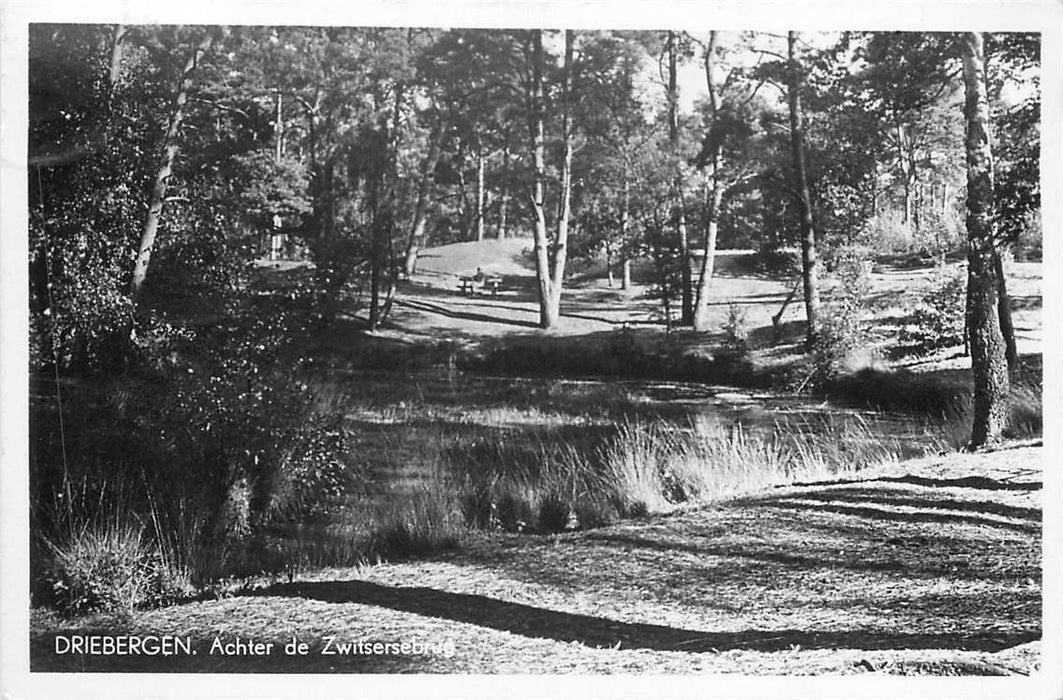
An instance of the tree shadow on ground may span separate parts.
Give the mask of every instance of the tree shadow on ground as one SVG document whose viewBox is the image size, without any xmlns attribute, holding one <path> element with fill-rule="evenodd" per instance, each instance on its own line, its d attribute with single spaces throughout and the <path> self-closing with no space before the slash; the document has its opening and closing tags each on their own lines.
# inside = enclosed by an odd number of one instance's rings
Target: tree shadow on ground
<svg viewBox="0 0 1063 700">
<path fill-rule="evenodd" d="M 874 482 L 899 483 L 910 484 L 935 488 L 965 488 L 986 490 L 1037 491 L 1042 489 L 1043 485 L 1041 481 L 1023 482 L 1003 481 L 986 477 L 976 476 L 957 478 L 930 478 L 911 475 L 897 477 L 881 477 L 870 479 L 848 479 L 812 482 L 802 482 L 791 484 L 785 487 L 829 486 L 853 484 L 858 485 Z"/>
<path fill-rule="evenodd" d="M 456 310 L 455 308 L 427 302 L 422 300 L 404 299 L 398 299 L 394 302 L 398 306 L 457 319 L 516 326 L 528 328 L 537 328 L 538 324 L 534 322 L 470 312 Z"/>
<path fill-rule="evenodd" d="M 281 584 L 249 595 L 297 597 L 338 604 L 353 603 L 380 607 L 489 628 L 529 637 L 579 643 L 592 647 L 670 651 L 702 652 L 738 649 L 768 652 L 786 650 L 799 646 L 804 649 L 918 649 L 949 648 L 992 652 L 1039 638 L 1039 631 L 963 633 L 912 633 L 881 629 L 860 629 L 829 631 L 789 629 L 716 632 L 684 629 L 657 624 L 624 622 L 607 618 L 551 610 L 474 594 L 456 593 L 427 587 L 396 587 L 358 580 Z"/>
<path fill-rule="evenodd" d="M 893 510 L 863 506 L 854 506 L 824 502 L 813 505 L 798 500 L 792 501 L 780 499 L 763 505 L 773 508 L 782 508 L 809 511 L 815 510 L 832 513 L 898 522 L 953 523 L 1007 529 L 1022 532 L 1040 532 L 1040 525 L 1036 523 L 1019 523 L 941 511 L 924 511 L 918 512 Z M 821 495 L 810 500 L 825 501 L 829 499 Z M 806 499 L 802 494 L 795 499 Z"/>
<path fill-rule="evenodd" d="M 814 493 L 803 494 L 799 497 L 806 500 L 825 501 L 851 501 L 856 503 L 936 509 L 990 514 L 1041 523 L 1042 509 L 1008 505 L 994 501 L 976 500 L 964 500 L 936 497 L 917 497 L 904 493 L 893 493 L 867 488 L 843 488 L 822 491 Z"/>
</svg>

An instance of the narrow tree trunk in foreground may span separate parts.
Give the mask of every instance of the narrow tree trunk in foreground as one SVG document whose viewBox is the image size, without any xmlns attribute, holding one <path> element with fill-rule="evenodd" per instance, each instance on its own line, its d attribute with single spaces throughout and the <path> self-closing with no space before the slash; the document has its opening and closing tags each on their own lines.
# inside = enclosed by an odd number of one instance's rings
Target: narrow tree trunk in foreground
<svg viewBox="0 0 1063 700">
<path fill-rule="evenodd" d="M 1007 369 L 1006 346 L 1000 327 L 998 271 L 1000 267 L 993 234 L 994 194 L 992 172 L 992 157 L 989 135 L 989 110 L 985 85 L 983 36 L 976 32 L 964 33 L 960 41 L 965 89 L 964 115 L 966 123 L 967 201 L 968 267 L 967 309 L 974 385 L 974 417 L 970 448 L 977 448 L 1000 439 L 1005 427 L 1008 413 L 1009 377 Z"/>
</svg>

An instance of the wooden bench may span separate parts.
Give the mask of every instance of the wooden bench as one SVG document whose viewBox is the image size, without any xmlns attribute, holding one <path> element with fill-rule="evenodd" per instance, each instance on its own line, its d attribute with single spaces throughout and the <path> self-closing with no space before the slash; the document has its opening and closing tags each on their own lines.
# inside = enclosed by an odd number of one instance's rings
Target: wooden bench
<svg viewBox="0 0 1063 700">
<path fill-rule="evenodd" d="M 501 276 L 487 276 L 479 280 L 471 276 L 459 276 L 459 288 L 464 295 L 475 294 L 478 289 L 490 289 L 492 296 L 496 296 L 502 281 Z"/>
</svg>

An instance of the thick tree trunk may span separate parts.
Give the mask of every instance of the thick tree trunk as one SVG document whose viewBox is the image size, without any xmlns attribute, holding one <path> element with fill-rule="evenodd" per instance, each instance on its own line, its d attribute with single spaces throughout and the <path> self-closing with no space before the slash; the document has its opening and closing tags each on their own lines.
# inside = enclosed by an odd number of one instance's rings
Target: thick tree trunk
<svg viewBox="0 0 1063 700">
<path fill-rule="evenodd" d="M 529 89 L 530 119 L 529 123 L 534 172 L 532 203 L 535 217 L 534 230 L 534 244 L 536 267 L 536 287 L 540 311 L 540 327 L 546 329 L 556 326 L 558 316 L 550 303 L 552 299 L 549 252 L 549 244 L 545 211 L 545 142 L 543 84 L 544 61 L 542 42 L 542 30 L 532 30 L 531 83 Z"/>
<path fill-rule="evenodd" d="M 129 30 L 124 25 L 120 24 L 115 27 L 110 60 L 109 75 L 109 86 L 112 96 L 121 77 L 121 68 L 123 53 L 124 42 Z"/>
<path fill-rule="evenodd" d="M 1018 357 L 1014 326 L 1012 318 L 1010 296 L 1007 291 L 1006 278 L 1001 257 L 998 253 L 995 257 L 995 272 L 998 284 L 998 309 L 1001 331 L 1005 344 L 1005 356 L 1009 371 L 1013 376 L 1018 368 Z"/>
<path fill-rule="evenodd" d="M 800 69 L 796 59 L 796 33 L 791 30 L 788 34 L 789 80 L 788 91 L 789 113 L 791 132 L 791 149 L 797 190 L 799 199 L 803 281 L 807 323 L 806 341 L 810 346 L 818 334 L 820 306 L 818 287 L 818 261 L 809 187 L 807 178 L 800 96 L 801 80 Z"/>
<path fill-rule="evenodd" d="M 405 253 L 404 272 L 407 277 L 413 274 L 416 270 L 417 257 L 425 242 L 425 233 L 427 225 L 427 217 L 434 184 L 434 176 L 441 150 L 442 118 L 434 126 L 429 138 L 429 149 L 422 165 L 413 222 Z"/>
<path fill-rule="evenodd" d="M 713 168 L 712 185 L 712 190 L 709 196 L 706 227 L 705 246 L 704 256 L 699 271 L 694 311 L 693 327 L 695 331 L 703 332 L 708 330 L 708 302 L 709 292 L 714 271 L 714 263 L 718 232 L 718 220 L 723 191 L 723 185 L 718 181 L 719 156 Z"/>
<path fill-rule="evenodd" d="M 190 52 L 178 80 L 175 97 L 162 143 L 162 157 L 156 173 L 147 215 L 142 232 L 131 283 L 131 295 L 135 303 L 139 295 L 147 275 L 161 217 L 169 179 L 171 175 L 174 161 L 179 148 L 178 137 L 184 114 L 184 108 L 191 83 L 191 78 L 199 59 L 200 54 L 208 50 L 213 40 L 213 35 L 208 32 Z"/>
<path fill-rule="evenodd" d="M 993 234 L 994 195 L 993 186 L 992 159 L 989 135 L 989 108 L 986 94 L 983 39 L 979 32 L 963 33 L 960 43 L 965 89 L 964 113 L 966 124 L 967 200 L 968 270 L 967 311 L 974 383 L 974 418 L 970 448 L 974 449 L 999 440 L 1005 428 L 1008 413 L 1009 377 L 1007 369 L 1006 344 L 1000 328 L 998 261 Z"/>
</svg>

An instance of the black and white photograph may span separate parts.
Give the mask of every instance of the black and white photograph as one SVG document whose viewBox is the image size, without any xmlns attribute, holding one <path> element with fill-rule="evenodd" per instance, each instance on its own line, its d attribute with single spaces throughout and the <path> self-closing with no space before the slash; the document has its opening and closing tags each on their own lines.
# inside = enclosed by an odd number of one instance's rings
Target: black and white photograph
<svg viewBox="0 0 1063 700">
<path fill-rule="evenodd" d="M 432 697 L 526 697 L 836 697 L 878 696 L 1063 698 L 1060 646 L 1059 296 L 1061 31 L 1060 3 L 891 3 L 863 15 L 831 4 L 571 3 L 359 3 L 163 12 L 132 3 L 101 10 L 4 3 L 3 122 L 3 656 L 3 697 Z"/>
</svg>

